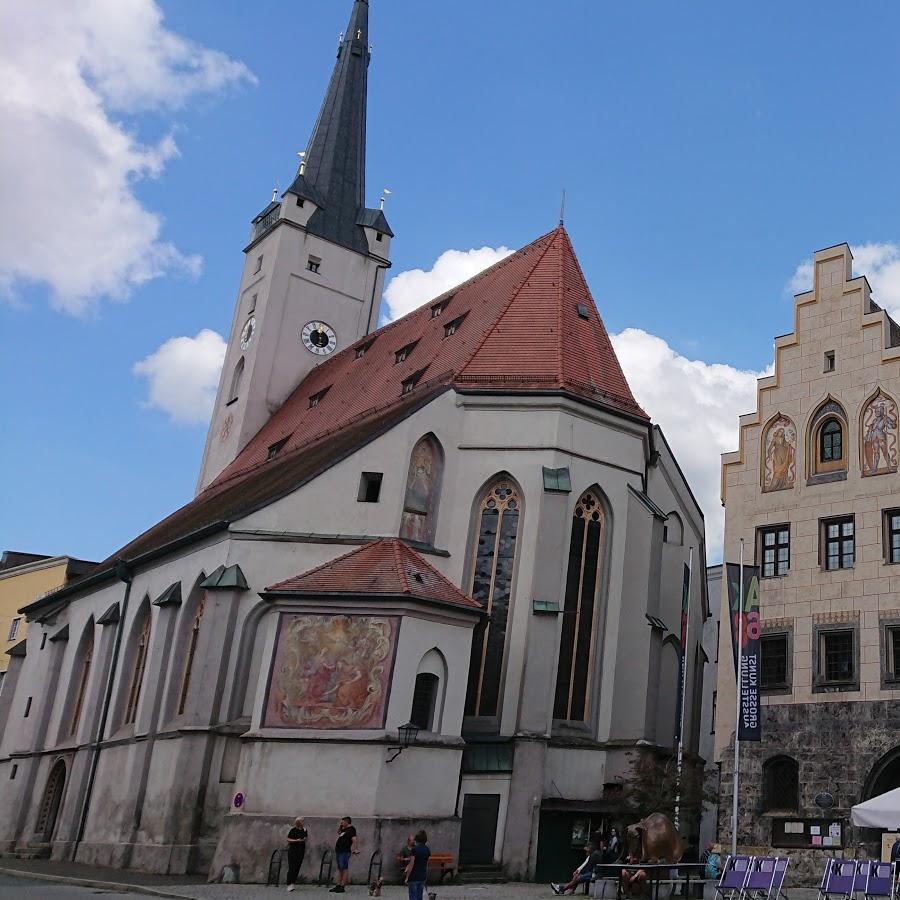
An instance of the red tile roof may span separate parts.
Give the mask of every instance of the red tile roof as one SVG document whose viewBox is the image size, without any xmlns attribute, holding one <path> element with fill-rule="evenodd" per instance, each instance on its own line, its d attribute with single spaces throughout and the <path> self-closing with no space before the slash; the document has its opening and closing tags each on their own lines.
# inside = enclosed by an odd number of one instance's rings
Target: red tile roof
<svg viewBox="0 0 900 900">
<path fill-rule="evenodd" d="M 415 598 L 480 611 L 482 606 L 463 592 L 433 567 L 419 553 L 397 538 L 383 538 L 364 545 L 328 563 L 269 587 L 266 591 L 272 593 L 335 594 L 372 595 Z"/>
</svg>

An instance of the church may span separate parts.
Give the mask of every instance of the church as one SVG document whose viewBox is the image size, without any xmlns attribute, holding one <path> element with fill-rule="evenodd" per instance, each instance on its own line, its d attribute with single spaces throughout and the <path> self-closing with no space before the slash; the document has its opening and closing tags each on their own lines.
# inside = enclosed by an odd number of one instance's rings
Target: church
<svg viewBox="0 0 900 900">
<path fill-rule="evenodd" d="M 253 219 L 224 365 L 194 499 L 74 581 L 26 605 L 27 639 L 14 646 L 0 697 L 0 804 L 11 813 L 0 822 L 1 850 L 165 873 L 204 872 L 217 879 L 226 866 L 239 867 L 241 881 L 265 880 L 271 851 L 282 845 L 291 818 L 304 815 L 311 838 L 305 874 L 316 871 L 341 815 L 352 815 L 362 850 L 350 877 L 362 882 L 371 853 L 382 849 L 387 870 L 409 832 L 425 827 L 434 851 L 454 854 L 460 864 L 519 878 L 556 876 L 580 856 L 586 836 L 609 825 L 609 812 L 636 750 L 671 754 L 681 726 L 688 758 L 698 753 L 706 596 L 703 515 L 663 434 L 634 399 L 562 223 L 463 284 L 379 329 L 379 308 L 394 235 L 382 209 L 366 207 L 365 178 L 369 3 L 355 0 L 318 119 L 294 182 Z M 678 716 L 681 658 L 685 659 L 683 727 Z M 687 583 L 687 646 L 682 655 L 683 591 Z"/>
</svg>

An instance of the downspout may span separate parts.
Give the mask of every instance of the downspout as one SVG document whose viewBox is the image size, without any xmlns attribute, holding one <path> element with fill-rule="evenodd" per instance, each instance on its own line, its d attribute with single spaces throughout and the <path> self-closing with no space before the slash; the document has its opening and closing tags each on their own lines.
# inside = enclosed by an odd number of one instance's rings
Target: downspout
<svg viewBox="0 0 900 900">
<path fill-rule="evenodd" d="M 114 564 L 115 576 L 126 585 L 124 597 L 114 642 L 112 657 L 109 670 L 99 726 L 94 744 L 93 751 L 79 825 L 72 853 L 72 860 L 76 858 L 78 847 L 83 838 L 97 769 L 99 761 L 100 745 L 103 739 L 108 719 L 118 659 L 125 627 L 127 611 L 132 583 L 132 572 L 125 560 L 117 559 Z"/>
</svg>

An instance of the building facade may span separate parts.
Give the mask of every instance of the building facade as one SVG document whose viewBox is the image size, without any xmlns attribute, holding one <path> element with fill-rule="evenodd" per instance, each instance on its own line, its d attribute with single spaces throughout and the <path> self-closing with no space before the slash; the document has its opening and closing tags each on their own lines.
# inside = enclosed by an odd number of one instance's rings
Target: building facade
<svg viewBox="0 0 900 900">
<path fill-rule="evenodd" d="M 897 737 L 900 660 L 900 606 L 895 566 L 900 562 L 900 486 L 897 469 L 900 328 L 872 299 L 866 278 L 853 277 L 850 247 L 842 244 L 814 254 L 814 289 L 795 298 L 794 332 L 776 339 L 775 372 L 759 382 L 757 411 L 740 419 L 740 449 L 723 457 L 723 499 L 726 511 L 725 560 L 737 562 L 743 540 L 745 560 L 760 566 L 762 742 L 741 744 L 739 844 L 797 848 L 812 873 L 824 852 L 862 842 L 875 853 L 878 835 L 848 829 L 850 806 L 900 784 L 900 741 Z M 729 836 L 733 766 L 734 666 L 722 665 L 718 675 L 717 757 L 722 761 L 721 834 Z M 727 599 L 723 591 L 719 658 L 730 659 Z"/>
<path fill-rule="evenodd" d="M 693 549 L 695 572 L 705 570 L 703 516 L 660 430 L 634 400 L 562 224 L 484 272 L 390 325 L 374 329 L 391 232 L 382 211 L 365 207 L 364 168 L 368 3 L 357 0 L 305 161 L 286 195 L 256 216 L 196 498 L 104 561 L 84 580 L 25 607 L 32 634 L 13 662 L 16 681 L 2 714 L 8 725 L 0 748 L 0 802 L 17 813 L 0 826 L 0 847 L 169 873 L 240 867 L 242 881 L 265 880 L 270 852 L 281 845 L 290 818 L 306 816 L 312 867 L 331 845 L 338 816 L 352 814 L 365 858 L 379 848 L 389 861 L 411 830 L 425 826 L 434 849 L 457 854 L 461 865 L 496 867 L 517 878 L 569 866 L 590 833 L 608 824 L 613 789 L 638 749 L 671 755 L 677 722 L 683 571 Z M 702 629 L 709 608 L 703 577 L 690 587 L 685 749 L 698 757 L 703 670 Z M 403 749 L 407 723 L 418 729 L 417 741 Z"/>
</svg>

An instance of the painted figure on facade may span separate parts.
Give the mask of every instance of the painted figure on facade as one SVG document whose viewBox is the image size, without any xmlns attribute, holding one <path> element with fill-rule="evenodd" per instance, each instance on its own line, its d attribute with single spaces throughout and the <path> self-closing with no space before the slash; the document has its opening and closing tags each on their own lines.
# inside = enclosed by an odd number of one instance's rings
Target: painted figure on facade
<svg viewBox="0 0 900 900">
<path fill-rule="evenodd" d="M 863 451 L 862 456 L 862 474 L 866 476 L 883 474 L 897 471 L 898 418 L 896 405 L 892 399 L 879 392 L 870 402 L 863 413 L 862 426 Z"/>
<path fill-rule="evenodd" d="M 771 424 L 766 432 L 764 450 L 763 491 L 773 491 L 787 489 L 794 487 L 796 471 L 796 454 L 797 432 L 792 419 L 780 414 Z"/>
<path fill-rule="evenodd" d="M 333 729 L 383 728 L 396 635 L 396 619 L 388 617 L 328 615 L 282 614 L 266 706 L 264 726 Z"/>
<path fill-rule="evenodd" d="M 443 462 L 443 455 L 437 440 L 431 436 L 427 436 L 416 444 L 411 455 L 401 524 L 400 537 L 431 544 L 434 538 L 434 521 L 442 476 Z"/>
</svg>

